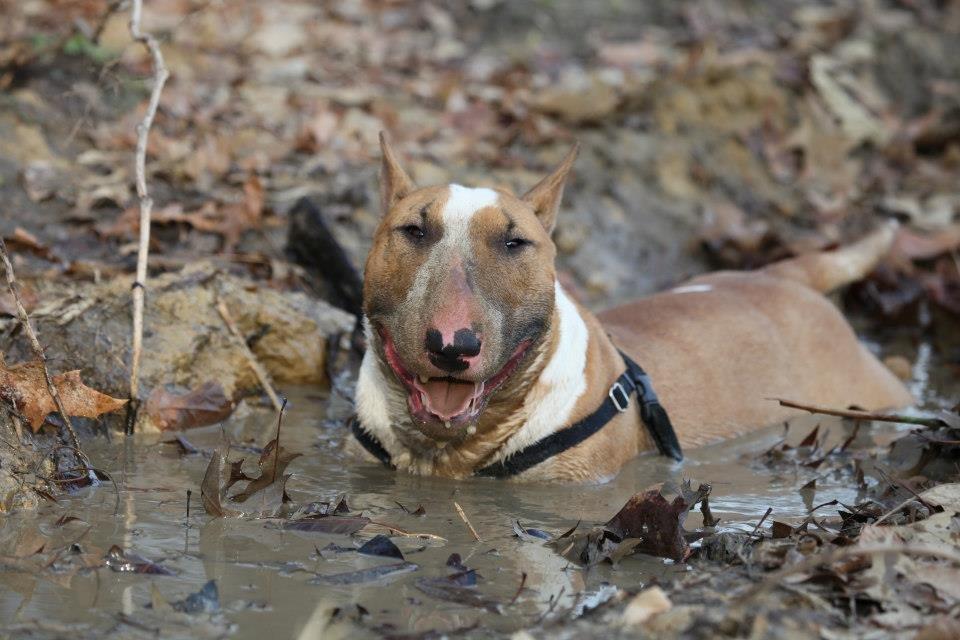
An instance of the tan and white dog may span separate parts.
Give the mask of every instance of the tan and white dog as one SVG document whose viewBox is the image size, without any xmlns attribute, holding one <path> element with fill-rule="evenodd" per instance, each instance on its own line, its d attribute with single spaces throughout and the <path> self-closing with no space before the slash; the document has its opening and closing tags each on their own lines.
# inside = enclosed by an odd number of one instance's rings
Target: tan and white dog
<svg viewBox="0 0 960 640">
<path fill-rule="evenodd" d="M 381 192 L 383 215 L 365 266 L 364 297 L 368 346 L 356 390 L 357 434 L 374 442 L 380 458 L 407 472 L 461 478 L 496 464 L 591 415 L 606 399 L 625 366 L 619 348 L 647 370 L 683 446 L 701 445 L 768 426 L 797 413 L 768 399 L 777 396 L 819 405 L 887 408 L 911 404 L 911 394 L 858 340 L 845 318 L 823 294 L 866 275 L 891 244 L 895 229 L 886 226 L 855 244 L 836 251 L 802 256 L 750 272 L 719 272 L 697 277 L 679 287 L 594 315 L 579 305 L 557 284 L 553 232 L 565 182 L 576 155 L 575 147 L 551 174 L 520 198 L 501 190 L 452 185 L 416 188 L 381 135 L 382 161 Z M 520 479 L 600 481 L 613 477 L 624 463 L 654 444 L 633 404 L 590 437 L 522 472 Z M 369 458 L 371 448 L 352 439 L 349 446 Z"/>
</svg>

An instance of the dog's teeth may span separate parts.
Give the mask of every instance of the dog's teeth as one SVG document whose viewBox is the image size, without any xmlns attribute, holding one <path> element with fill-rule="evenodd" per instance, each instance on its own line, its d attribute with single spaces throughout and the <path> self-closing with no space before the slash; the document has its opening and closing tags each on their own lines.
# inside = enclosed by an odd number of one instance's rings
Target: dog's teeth
<svg viewBox="0 0 960 640">
<path fill-rule="evenodd" d="M 429 378 L 428 377 L 421 374 L 419 376 L 419 381 L 424 384 L 428 383 L 429 382 Z"/>
<path fill-rule="evenodd" d="M 445 420 L 444 423 L 446 429 L 450 429 L 451 428 L 451 424 L 449 420 Z"/>
<path fill-rule="evenodd" d="M 476 432 L 476 426 L 472 425 L 471 425 L 467 428 L 466 432 L 468 436 L 473 436 Z"/>
</svg>

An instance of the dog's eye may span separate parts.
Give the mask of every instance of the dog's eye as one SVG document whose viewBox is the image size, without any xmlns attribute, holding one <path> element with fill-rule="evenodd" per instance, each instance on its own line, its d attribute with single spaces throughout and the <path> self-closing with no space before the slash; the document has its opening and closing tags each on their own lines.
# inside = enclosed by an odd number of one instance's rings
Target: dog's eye
<svg viewBox="0 0 960 640">
<path fill-rule="evenodd" d="M 512 238 L 505 241 L 505 246 L 509 249 L 513 250 L 518 249 L 531 244 L 528 240 L 521 238 Z"/>
<path fill-rule="evenodd" d="M 423 229 L 419 226 L 414 224 L 408 224 L 400 229 L 410 238 L 414 240 L 420 240 L 425 237 L 425 233 Z"/>
</svg>

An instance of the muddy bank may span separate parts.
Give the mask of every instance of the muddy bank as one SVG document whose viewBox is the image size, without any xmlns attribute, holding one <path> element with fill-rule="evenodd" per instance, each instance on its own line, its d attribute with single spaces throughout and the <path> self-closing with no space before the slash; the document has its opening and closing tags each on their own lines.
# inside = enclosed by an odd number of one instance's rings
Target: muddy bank
<svg viewBox="0 0 960 640">
<path fill-rule="evenodd" d="M 178 394 L 204 389 L 208 392 L 195 399 L 193 410 L 215 412 L 219 404 L 222 416 L 229 415 L 229 407 L 248 393 L 260 394 L 258 381 L 246 355 L 216 308 L 222 301 L 255 356 L 277 384 L 326 384 L 326 359 L 330 348 L 350 348 L 350 336 L 357 322 L 354 317 L 304 293 L 284 291 L 230 273 L 210 263 L 199 262 L 176 272 L 149 280 L 145 317 L 144 354 L 141 375 L 143 396 L 148 410 L 141 412 L 145 427 L 176 427 L 157 423 L 166 404 L 190 411 Z M 58 371 L 78 369 L 87 384 L 113 396 L 126 397 L 129 383 L 130 315 L 130 276 L 92 284 L 61 282 L 35 283 L 35 303 L 32 315 L 37 332 Z M 11 319 L 2 343 L 9 362 L 32 360 L 28 345 Z"/>
</svg>

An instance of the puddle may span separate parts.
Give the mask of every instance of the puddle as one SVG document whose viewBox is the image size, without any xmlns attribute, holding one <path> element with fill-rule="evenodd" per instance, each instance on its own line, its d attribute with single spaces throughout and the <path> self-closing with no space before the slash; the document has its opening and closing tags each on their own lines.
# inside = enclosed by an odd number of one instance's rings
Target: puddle
<svg viewBox="0 0 960 640">
<path fill-rule="evenodd" d="M 403 633 L 454 629 L 478 624 L 496 634 L 535 624 L 559 595 L 559 608 L 570 608 L 579 596 L 610 583 L 629 588 L 690 568 L 650 557 L 632 556 L 615 568 L 603 564 L 588 571 L 573 566 L 546 547 L 514 537 L 512 520 L 557 534 L 581 520 L 588 525 L 608 520 L 632 494 L 665 479 L 712 483 L 711 507 L 722 528 L 751 530 L 769 507 L 778 520 L 800 519 L 809 513 L 798 488 L 817 477 L 815 505 L 835 498 L 853 504 L 859 497 L 849 476 L 804 469 L 787 473 L 764 466 L 757 458 L 784 436 L 782 424 L 743 438 L 689 452 L 683 465 L 652 456 L 637 458 L 610 484 L 595 486 L 533 485 L 482 479 L 463 481 L 413 477 L 345 458 L 339 451 L 344 430 L 326 420 L 327 397 L 313 389 L 286 389 L 290 402 L 283 429 L 284 447 L 305 454 L 290 464 L 287 490 L 295 502 L 332 501 L 346 494 L 351 510 L 403 530 L 439 535 L 447 541 L 393 538 L 416 571 L 403 567 L 370 584 L 344 584 L 315 577 L 395 564 L 398 560 L 348 553 L 317 554 L 326 545 L 355 546 L 349 537 L 283 530 L 268 522 L 212 519 L 203 512 L 198 489 L 209 458 L 199 455 L 180 455 L 178 447 L 160 442 L 172 436 L 115 437 L 112 444 L 101 438 L 87 446 L 90 457 L 123 487 L 117 512 L 114 492 L 109 487 L 66 497 L 33 513 L 18 513 L 3 520 L 3 529 L 34 528 L 69 542 L 72 534 L 84 551 L 103 555 L 114 543 L 177 572 L 174 577 L 115 573 L 105 569 L 62 580 L 8 571 L 0 574 L 0 620 L 9 623 L 42 620 L 75 625 L 96 636 L 112 631 L 125 635 L 122 619 L 137 620 L 151 601 L 152 584 L 168 602 L 181 600 L 215 579 L 226 620 L 236 628 L 236 637 L 311 637 L 334 606 L 348 612 L 368 611 L 363 627 Z M 502 615 L 433 598 L 416 587 L 416 580 L 450 574 L 445 564 L 453 552 L 480 575 L 479 592 L 506 605 Z M 227 422 L 222 429 L 235 441 L 252 436 L 263 444 L 272 430 L 270 414 L 257 413 Z M 849 427 L 836 420 L 810 416 L 792 422 L 788 433 L 795 444 L 817 424 L 829 431 L 831 443 L 846 439 Z M 222 440 L 221 428 L 205 428 L 186 435 L 195 446 L 213 450 Z M 898 428 L 883 424 L 860 432 L 860 442 L 891 440 Z M 946 378 L 925 377 L 932 398 L 942 397 Z M 80 518 L 90 526 L 75 523 L 54 531 L 53 523 L 66 513 Z M 456 512 L 454 500 L 461 506 L 482 540 L 478 543 Z M 700 525 L 700 514 L 694 511 L 687 520 L 687 529 Z M 194 490 L 190 518 L 186 514 L 186 489 Z M 398 503 L 412 512 L 422 505 L 426 515 L 407 514 Z M 373 535 L 364 530 L 356 538 L 368 541 Z M 823 515 L 836 513 L 824 506 Z"/>
</svg>

